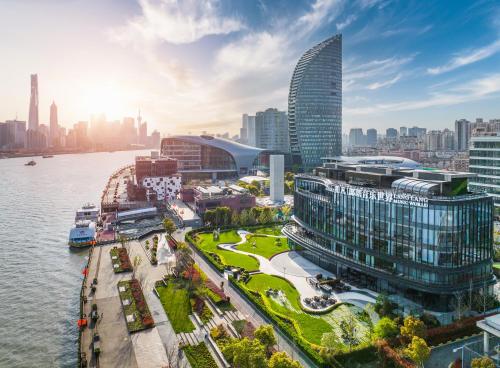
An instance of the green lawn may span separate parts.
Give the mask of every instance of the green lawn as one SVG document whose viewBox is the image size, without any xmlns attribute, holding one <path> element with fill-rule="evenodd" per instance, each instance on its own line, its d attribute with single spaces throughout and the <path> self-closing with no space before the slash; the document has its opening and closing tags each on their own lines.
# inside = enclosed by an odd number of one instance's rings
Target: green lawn
<svg viewBox="0 0 500 368">
<path fill-rule="evenodd" d="M 197 247 L 206 253 L 214 253 L 218 254 L 224 264 L 243 268 L 249 271 L 254 271 L 259 269 L 259 264 L 258 260 L 250 256 L 235 253 L 235 252 L 220 249 L 216 248 L 218 244 L 233 244 L 239 242 L 241 239 L 235 230 L 222 232 L 218 240 L 214 242 L 212 233 L 202 233 L 197 235 L 195 242 Z"/>
<path fill-rule="evenodd" d="M 171 323 L 173 328 L 176 333 L 193 331 L 195 327 L 189 318 L 189 314 L 191 314 L 191 305 L 188 292 L 179 281 L 169 280 L 166 286 L 156 287 L 159 294 L 162 305 Z"/>
<path fill-rule="evenodd" d="M 357 307 L 346 305 L 341 305 L 330 312 L 326 314 L 320 315 L 308 314 L 301 309 L 299 302 L 299 294 L 295 287 L 287 281 L 278 277 L 265 274 L 252 275 L 250 281 L 244 286 L 250 290 L 259 292 L 264 300 L 268 302 L 274 312 L 290 317 L 296 321 L 304 338 L 311 343 L 321 345 L 322 334 L 334 331 L 340 333 L 338 325 L 347 315 L 352 314 L 356 317 L 358 336 L 359 340 L 366 341 L 369 330 L 369 326 L 360 320 L 357 314 L 363 311 Z M 278 297 L 267 297 L 265 291 L 269 288 L 277 289 L 284 292 L 286 299 L 281 299 Z"/>
<path fill-rule="evenodd" d="M 217 368 L 218 366 L 214 360 L 208 349 L 206 345 L 203 342 L 195 346 L 187 346 L 183 348 L 183 350 L 192 368 Z"/>
<path fill-rule="evenodd" d="M 249 240 L 245 243 L 238 245 L 236 249 L 250 253 L 256 254 L 267 258 L 271 258 L 274 255 L 285 251 L 290 250 L 286 237 L 280 238 L 272 237 L 254 236 L 250 236 Z"/>
</svg>

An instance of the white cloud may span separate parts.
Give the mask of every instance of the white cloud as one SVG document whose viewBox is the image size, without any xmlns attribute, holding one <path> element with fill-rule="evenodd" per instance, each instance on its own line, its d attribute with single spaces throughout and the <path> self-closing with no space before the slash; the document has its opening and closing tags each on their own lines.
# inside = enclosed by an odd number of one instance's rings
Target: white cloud
<svg viewBox="0 0 500 368">
<path fill-rule="evenodd" d="M 398 75 L 397 75 L 393 78 L 392 79 L 381 82 L 376 82 L 368 85 L 367 88 L 367 89 L 371 90 L 375 90 L 381 88 L 390 86 L 396 83 L 401 79 L 402 75 L 400 72 Z"/>
<path fill-rule="evenodd" d="M 117 41 L 126 42 L 132 40 L 136 37 L 140 37 L 147 41 L 165 41 L 174 44 L 192 43 L 208 35 L 222 35 L 241 30 L 244 26 L 240 19 L 220 15 L 217 0 L 188 0 L 184 1 L 170 0 L 139 0 L 142 11 L 142 15 L 130 20 L 126 27 L 113 30 L 112 35 Z"/>
<path fill-rule="evenodd" d="M 344 113 L 349 116 L 379 114 L 383 113 L 422 109 L 443 106 L 450 106 L 479 100 L 496 96 L 500 93 L 500 74 L 493 74 L 470 82 L 465 87 L 453 88 L 443 92 L 431 94 L 429 97 L 418 100 L 412 100 L 386 104 L 378 104 L 367 107 L 344 107 Z"/>
<path fill-rule="evenodd" d="M 317 29 L 321 26 L 329 23 L 335 19 L 338 16 L 342 9 L 343 1 L 339 0 L 316 0 L 311 7 L 311 10 L 303 15 L 298 19 L 294 30 L 302 35 L 306 35 Z"/>
<path fill-rule="evenodd" d="M 346 28 L 351 24 L 357 19 L 357 16 L 353 14 L 351 14 L 343 21 L 335 24 L 338 31 L 341 31 Z"/>
<path fill-rule="evenodd" d="M 436 75 L 451 71 L 470 64 L 480 61 L 489 57 L 495 54 L 500 51 L 500 39 L 490 44 L 481 48 L 470 51 L 464 52 L 459 55 L 457 55 L 444 65 L 432 68 L 427 68 L 427 73 L 432 75 Z"/>
</svg>

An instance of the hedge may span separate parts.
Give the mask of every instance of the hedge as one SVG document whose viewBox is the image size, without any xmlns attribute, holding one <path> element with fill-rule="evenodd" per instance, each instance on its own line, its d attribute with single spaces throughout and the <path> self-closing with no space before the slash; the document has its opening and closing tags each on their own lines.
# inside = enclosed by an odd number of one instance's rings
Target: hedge
<svg viewBox="0 0 500 368">
<path fill-rule="evenodd" d="M 490 314 L 478 316 L 467 318 L 460 320 L 448 325 L 434 328 L 427 330 L 426 342 L 431 346 L 436 346 L 440 344 L 460 338 L 476 334 L 481 332 L 480 328 L 476 326 L 476 322 L 485 318 L 486 317 L 496 314 L 497 313 L 490 313 Z"/>
</svg>

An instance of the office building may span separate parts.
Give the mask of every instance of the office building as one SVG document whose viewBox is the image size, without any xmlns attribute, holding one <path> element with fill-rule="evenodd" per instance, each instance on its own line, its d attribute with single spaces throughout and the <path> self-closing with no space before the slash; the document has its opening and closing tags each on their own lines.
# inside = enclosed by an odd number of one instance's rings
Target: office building
<svg viewBox="0 0 500 368">
<path fill-rule="evenodd" d="M 284 155 L 270 155 L 270 198 L 272 202 L 279 203 L 284 202 Z"/>
<path fill-rule="evenodd" d="M 335 35 L 310 49 L 301 57 L 294 70 L 290 85 L 288 100 L 288 111 L 290 142 L 291 152 L 301 163 L 305 170 L 309 170 L 321 164 L 321 157 L 341 155 L 342 151 L 342 35 Z"/>
<path fill-rule="evenodd" d="M 407 136 L 408 134 L 408 128 L 406 127 L 400 127 L 399 131 L 399 135 L 402 136 Z"/>
<path fill-rule="evenodd" d="M 470 130 L 470 122 L 465 119 L 462 119 L 455 121 L 455 147 L 457 151 L 464 151 L 468 150 L 469 146 Z"/>
<path fill-rule="evenodd" d="M 500 212 L 500 136 L 479 136 L 471 138 L 471 144 L 469 150 L 469 171 L 478 175 L 469 181 L 469 189 L 472 191 L 479 191 L 488 193 L 493 198 L 495 206 L 497 212 Z"/>
<path fill-rule="evenodd" d="M 6 145 L 8 149 L 21 149 L 26 147 L 26 121 L 19 121 L 16 119 L 14 120 L 8 120 L 5 122 L 6 126 L 6 135 L 7 133 L 6 141 Z"/>
<path fill-rule="evenodd" d="M 272 151 L 244 145 L 233 141 L 206 135 L 199 136 L 189 135 L 177 135 L 171 137 L 163 138 L 161 145 L 161 155 L 165 157 L 176 159 L 178 164 L 178 172 L 182 174 L 184 183 L 191 180 L 210 180 L 214 181 L 219 179 L 234 178 L 256 173 L 256 170 L 269 171 L 269 156 Z"/>
<path fill-rule="evenodd" d="M 256 147 L 285 153 L 289 151 L 289 144 L 288 121 L 286 113 L 283 111 L 279 111 L 274 108 L 270 108 L 262 112 L 257 112 L 255 118 L 255 145 Z"/>
<path fill-rule="evenodd" d="M 137 119 L 138 123 L 139 133 L 139 144 L 146 146 L 148 145 L 148 138 L 147 127 L 147 123 L 146 121 L 142 122 L 142 117 L 141 119 L 140 114 Z"/>
<path fill-rule="evenodd" d="M 26 132 L 26 148 L 29 150 L 33 151 L 37 151 L 45 149 L 47 146 L 47 137 L 44 133 L 39 130 L 35 130 L 29 129 Z"/>
<path fill-rule="evenodd" d="M 58 111 L 57 107 L 56 105 L 54 101 L 53 101 L 50 107 L 50 123 L 49 142 L 49 146 L 59 146 L 58 137 L 59 139 Z"/>
<path fill-rule="evenodd" d="M 493 228 L 493 201 L 486 194 L 467 192 L 467 182 L 475 174 L 444 171 L 398 169 L 369 165 L 330 163 L 330 177 L 297 175 L 295 181 L 293 224 L 285 226 L 284 231 L 292 247 L 297 249 L 306 258 L 357 286 L 391 294 L 399 294 L 420 304 L 425 308 L 440 311 L 450 311 L 455 292 L 477 291 L 488 285 L 490 293 L 496 281 L 492 272 Z"/>
<path fill-rule="evenodd" d="M 37 74 L 33 74 L 30 76 L 31 82 L 31 88 L 30 101 L 29 110 L 28 129 L 35 131 L 37 131 L 39 126 L 39 111 L 38 88 L 38 79 Z"/>
<path fill-rule="evenodd" d="M 365 137 L 362 129 L 358 128 L 352 128 L 354 129 L 350 129 L 349 136 L 349 145 L 350 147 L 354 147 L 363 146 L 365 142 Z"/>
<path fill-rule="evenodd" d="M 389 139 L 393 139 L 393 140 L 397 139 L 398 135 L 398 133 L 397 129 L 393 128 L 389 128 L 387 129 L 386 130 L 386 138 Z"/>
<path fill-rule="evenodd" d="M 155 130 L 151 133 L 150 140 L 150 148 L 156 149 L 160 149 L 161 137 L 159 132 Z"/>
<path fill-rule="evenodd" d="M 377 144 L 377 130 L 372 128 L 370 129 L 368 129 L 366 133 L 366 145 L 370 147 L 375 147 Z"/>
<path fill-rule="evenodd" d="M 420 128 L 415 126 L 413 127 L 408 129 L 408 136 L 416 137 L 418 138 L 422 137 L 426 134 L 427 130 L 426 128 Z"/>
</svg>

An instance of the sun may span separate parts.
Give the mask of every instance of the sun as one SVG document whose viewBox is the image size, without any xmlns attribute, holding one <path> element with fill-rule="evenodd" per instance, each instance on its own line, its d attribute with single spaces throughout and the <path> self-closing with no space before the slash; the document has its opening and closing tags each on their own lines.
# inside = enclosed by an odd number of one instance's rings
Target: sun
<svg viewBox="0 0 500 368">
<path fill-rule="evenodd" d="M 83 93 L 81 102 L 82 104 L 82 109 L 90 115 L 95 114 L 104 114 L 108 117 L 114 119 L 123 117 L 125 112 L 129 110 L 126 105 L 126 98 L 120 86 L 110 83 L 97 84 L 99 85 L 88 86 Z"/>
</svg>

